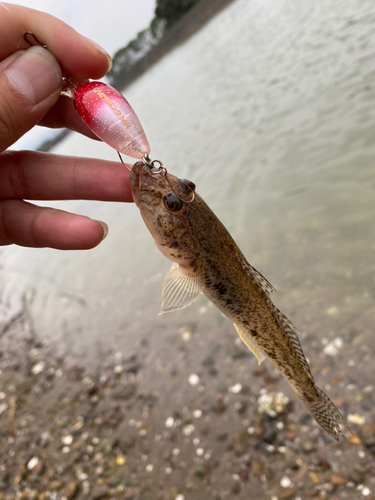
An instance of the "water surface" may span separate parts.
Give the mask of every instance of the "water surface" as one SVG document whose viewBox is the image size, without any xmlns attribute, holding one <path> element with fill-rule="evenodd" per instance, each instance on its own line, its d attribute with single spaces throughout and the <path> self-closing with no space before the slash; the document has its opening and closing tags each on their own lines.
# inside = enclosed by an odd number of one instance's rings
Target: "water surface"
<svg viewBox="0 0 375 500">
<path fill-rule="evenodd" d="M 371 0 L 337 2 L 332 0 L 311 3 L 300 0 L 276 1 L 236 0 L 185 43 L 169 54 L 123 92 L 141 119 L 152 148 L 152 156 L 162 160 L 171 173 L 194 181 L 200 194 L 231 232 L 252 265 L 259 269 L 278 290 L 274 300 L 302 331 L 314 335 L 316 345 L 341 334 L 361 316 L 374 317 L 375 251 L 375 83 L 375 6 Z M 0 249 L 0 320 L 4 326 L 21 311 L 25 312 L 28 328 L 57 346 L 58 351 L 89 360 L 97 349 L 131 350 L 140 337 L 157 338 L 167 328 L 177 330 L 191 320 L 214 336 L 219 314 L 203 296 L 189 309 L 158 318 L 162 282 L 170 264 L 159 254 L 134 205 L 73 201 L 48 204 L 106 221 L 111 229 L 107 238 L 97 249 L 84 252 L 65 252 L 47 249 L 22 249 L 14 246 Z M 106 146 L 75 134 L 55 148 L 54 153 L 116 159 L 116 153 Z M 228 334 L 236 334 L 228 321 L 224 327 Z"/>
</svg>

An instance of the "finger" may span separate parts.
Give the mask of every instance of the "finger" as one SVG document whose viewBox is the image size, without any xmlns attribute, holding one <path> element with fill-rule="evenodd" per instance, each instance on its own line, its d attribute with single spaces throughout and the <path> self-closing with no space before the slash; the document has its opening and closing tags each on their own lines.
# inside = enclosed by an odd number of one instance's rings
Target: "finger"
<svg viewBox="0 0 375 500">
<path fill-rule="evenodd" d="M 104 223 L 92 220 L 86 217 L 72 214 L 59 210 L 43 207 L 38 207 L 20 200 L 8 200 L 0 202 L 0 245 L 15 244 L 28 247 L 49 247 L 62 250 L 80 250 L 93 248 L 99 244 L 107 234 L 108 228 Z"/>
<path fill-rule="evenodd" d="M 64 71 L 68 74 L 71 80 L 80 81 L 88 78 L 97 79 L 105 75 L 111 66 L 111 59 L 107 52 L 94 42 L 79 34 L 72 28 L 60 20 L 48 14 L 24 7 L 11 4 L 0 3 L 0 17 L 2 21 L 0 28 L 0 61 L 18 50 L 29 48 L 29 44 L 23 39 L 24 32 L 31 31 L 42 42 L 55 57 Z"/>
<path fill-rule="evenodd" d="M 19 151 L 8 151 L 0 154 L 0 199 L 11 199 L 15 198 L 22 199 L 45 200 L 80 199 L 127 202 L 132 201 L 132 197 L 129 179 L 129 171 L 119 162 L 113 162 L 76 157 L 62 156 L 39 152 Z"/>
<path fill-rule="evenodd" d="M 33 47 L 25 51 L 21 51 L 0 63 L 0 151 L 4 150 L 35 125 L 48 111 L 58 99 L 61 88 L 61 69 L 58 63 L 51 53 L 40 47 Z"/>
</svg>

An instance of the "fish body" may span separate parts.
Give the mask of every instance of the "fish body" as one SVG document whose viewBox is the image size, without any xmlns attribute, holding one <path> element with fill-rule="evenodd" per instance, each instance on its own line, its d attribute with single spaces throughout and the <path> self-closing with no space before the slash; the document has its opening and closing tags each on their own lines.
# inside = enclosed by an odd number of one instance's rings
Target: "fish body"
<svg viewBox="0 0 375 500">
<path fill-rule="evenodd" d="M 259 363 L 266 357 L 276 367 L 289 383 L 295 393 L 319 424 L 335 439 L 350 431 L 345 420 L 326 394 L 317 387 L 302 349 L 297 330 L 288 319 L 272 302 L 270 295 L 275 289 L 259 272 L 250 265 L 225 227 L 196 192 L 193 183 L 168 174 L 166 176 L 142 162 L 137 162 L 131 170 L 131 185 L 134 200 L 158 248 L 173 264 L 171 270 L 164 280 L 162 295 L 161 313 L 177 310 L 189 306 L 202 292 L 231 320 L 244 343 L 256 356 Z"/>
</svg>

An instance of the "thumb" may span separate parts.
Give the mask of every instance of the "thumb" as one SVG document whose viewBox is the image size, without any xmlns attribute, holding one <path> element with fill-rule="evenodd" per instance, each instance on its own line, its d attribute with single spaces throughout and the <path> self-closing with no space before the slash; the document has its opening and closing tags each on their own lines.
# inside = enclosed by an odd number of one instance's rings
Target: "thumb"
<svg viewBox="0 0 375 500">
<path fill-rule="evenodd" d="M 57 61 L 49 51 L 41 47 L 32 47 L 25 51 L 17 52 L 1 63 L 0 68 L 0 151 L 4 150 L 12 144 L 37 123 L 57 101 L 62 85 L 62 74 L 61 69 Z"/>
</svg>

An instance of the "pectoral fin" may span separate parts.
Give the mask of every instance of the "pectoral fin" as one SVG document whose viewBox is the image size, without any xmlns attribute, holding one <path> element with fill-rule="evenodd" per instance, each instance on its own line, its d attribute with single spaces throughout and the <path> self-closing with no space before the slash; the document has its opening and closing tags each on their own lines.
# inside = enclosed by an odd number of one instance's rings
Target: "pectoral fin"
<svg viewBox="0 0 375 500">
<path fill-rule="evenodd" d="M 264 354 L 261 351 L 251 338 L 250 334 L 246 333 L 244 333 L 234 322 L 234 325 L 241 339 L 245 344 L 253 353 L 256 357 L 258 361 L 259 365 L 265 358 Z"/>
<path fill-rule="evenodd" d="M 204 273 L 202 272 L 194 273 L 180 267 L 178 264 L 174 263 L 170 271 L 166 277 L 163 284 L 161 309 L 159 314 L 161 314 L 185 308 L 194 302 L 202 292 L 204 285 Z"/>
</svg>

